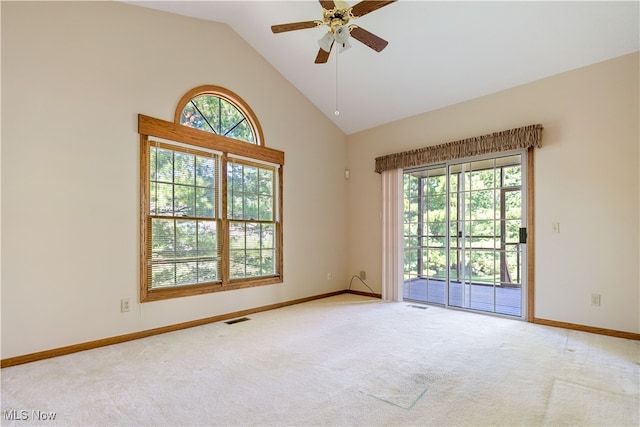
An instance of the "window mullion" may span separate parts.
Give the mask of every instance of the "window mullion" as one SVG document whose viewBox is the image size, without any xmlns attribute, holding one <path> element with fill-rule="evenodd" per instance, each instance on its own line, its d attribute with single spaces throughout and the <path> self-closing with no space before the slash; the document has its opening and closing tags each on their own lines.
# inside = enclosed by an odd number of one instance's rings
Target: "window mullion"
<svg viewBox="0 0 640 427">
<path fill-rule="evenodd" d="M 219 128 L 218 129 L 218 133 L 221 134 L 223 133 L 222 118 L 222 99 L 218 97 L 217 99 L 218 105 L 218 124 Z"/>
<path fill-rule="evenodd" d="M 211 123 L 209 121 L 206 116 L 198 107 L 193 100 L 189 102 L 193 105 L 193 106 L 195 110 L 199 113 L 200 117 L 205 121 L 211 130 L 212 133 L 217 134 L 218 134 Z"/>
<path fill-rule="evenodd" d="M 229 246 L 230 242 L 229 235 L 228 204 L 228 158 L 227 153 L 223 153 L 220 158 L 220 185 L 218 189 L 221 201 L 220 218 L 221 229 L 219 235 L 219 252 L 221 265 L 220 270 L 221 274 L 222 284 L 224 286 L 228 284 L 230 275 L 230 269 L 229 265 L 230 261 Z"/>
<path fill-rule="evenodd" d="M 242 123 L 246 121 L 246 117 L 245 119 L 244 117 L 240 120 L 227 131 L 224 134 L 224 136 L 226 136 L 230 133 L 238 126 Z"/>
<path fill-rule="evenodd" d="M 178 242 L 177 229 L 177 220 L 174 215 L 173 220 L 173 246 L 174 280 L 174 285 L 176 285 L 178 281 L 177 279 L 178 271 L 177 252 L 178 254 L 177 247 Z M 174 204 L 176 204 L 175 203 L 175 199 L 174 200 Z M 174 205 L 174 210 L 176 206 Z"/>
</svg>

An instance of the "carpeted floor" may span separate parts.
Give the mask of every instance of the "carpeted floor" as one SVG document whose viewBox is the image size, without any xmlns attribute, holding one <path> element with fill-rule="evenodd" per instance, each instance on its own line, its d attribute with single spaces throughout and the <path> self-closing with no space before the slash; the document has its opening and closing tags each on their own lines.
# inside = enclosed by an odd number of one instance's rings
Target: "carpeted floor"
<svg viewBox="0 0 640 427">
<path fill-rule="evenodd" d="M 640 342 L 535 325 L 524 322 L 430 306 L 420 310 L 407 303 L 388 303 L 375 299 L 347 294 L 247 316 L 249 320 L 230 325 L 222 322 L 10 368 L 2 369 L 2 425 L 100 425 L 151 425 L 155 426 L 202 425 L 391 425 L 456 425 L 465 426 L 502 425 L 638 426 L 639 420 Z"/>
</svg>

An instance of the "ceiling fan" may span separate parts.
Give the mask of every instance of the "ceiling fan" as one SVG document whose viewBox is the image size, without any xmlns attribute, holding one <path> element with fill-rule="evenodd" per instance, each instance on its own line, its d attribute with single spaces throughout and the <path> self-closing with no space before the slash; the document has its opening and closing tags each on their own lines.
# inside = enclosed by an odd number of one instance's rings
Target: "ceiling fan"
<svg viewBox="0 0 640 427">
<path fill-rule="evenodd" d="M 387 41 L 354 24 L 348 24 L 352 21 L 398 0 L 379 1 L 363 0 L 351 7 L 346 2 L 339 0 L 318 0 L 324 10 L 322 20 L 307 21 L 276 25 L 271 27 L 273 33 L 278 33 L 310 28 L 326 25 L 329 29 L 325 36 L 318 41 L 320 48 L 314 62 L 318 64 L 327 63 L 334 42 L 340 46 L 341 50 L 348 49 L 350 45 L 348 40 L 350 36 L 368 46 L 377 52 L 381 51 L 388 45 Z"/>
</svg>

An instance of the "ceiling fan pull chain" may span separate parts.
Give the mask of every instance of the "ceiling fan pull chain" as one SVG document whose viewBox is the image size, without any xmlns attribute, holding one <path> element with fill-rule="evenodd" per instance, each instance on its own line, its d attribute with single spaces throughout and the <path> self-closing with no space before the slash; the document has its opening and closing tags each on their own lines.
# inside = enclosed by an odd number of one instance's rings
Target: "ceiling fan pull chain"
<svg viewBox="0 0 640 427">
<path fill-rule="evenodd" d="M 335 116 L 339 116 L 340 112 L 338 106 L 338 91 L 339 93 L 338 86 L 338 58 L 340 53 L 338 48 L 337 47 L 335 56 L 336 58 L 336 69 L 335 82 L 336 86 L 335 99 L 335 109 L 334 114 Z"/>
</svg>

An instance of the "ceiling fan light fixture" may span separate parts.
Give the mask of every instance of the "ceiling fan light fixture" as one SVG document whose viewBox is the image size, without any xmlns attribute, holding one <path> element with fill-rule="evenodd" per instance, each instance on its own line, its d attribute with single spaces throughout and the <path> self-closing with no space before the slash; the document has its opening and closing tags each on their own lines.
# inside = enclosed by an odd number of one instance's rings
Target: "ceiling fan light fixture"
<svg viewBox="0 0 640 427">
<path fill-rule="evenodd" d="M 334 38 L 331 32 L 327 32 L 318 42 L 320 48 L 327 52 L 330 52 L 332 45 L 334 41 Z"/>
<path fill-rule="evenodd" d="M 343 45 L 347 42 L 350 34 L 350 32 L 347 26 L 345 25 L 339 25 L 335 30 L 334 34 L 335 40 L 338 44 Z"/>
</svg>

